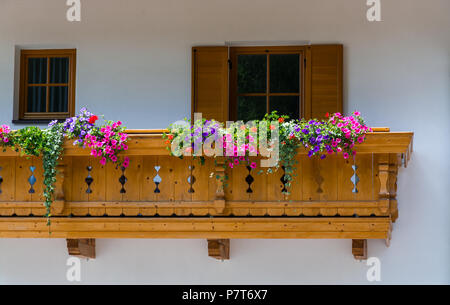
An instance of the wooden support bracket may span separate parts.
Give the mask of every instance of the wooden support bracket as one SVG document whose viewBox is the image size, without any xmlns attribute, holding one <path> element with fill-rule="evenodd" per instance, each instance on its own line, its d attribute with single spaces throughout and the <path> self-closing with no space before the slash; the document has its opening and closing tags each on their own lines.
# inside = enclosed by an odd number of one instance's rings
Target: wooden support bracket
<svg viewBox="0 0 450 305">
<path fill-rule="evenodd" d="M 368 256 L 367 255 L 367 240 L 365 239 L 353 239 L 352 242 L 352 255 L 353 253 L 355 259 L 360 260 L 366 260 Z"/>
<path fill-rule="evenodd" d="M 95 259 L 96 255 L 95 248 L 95 239 L 67 239 L 67 246 L 69 255 L 74 256 L 76 256 L 82 258 L 90 258 Z"/>
<path fill-rule="evenodd" d="M 62 214 L 65 207 L 64 181 L 65 175 L 65 168 L 66 168 L 65 164 L 60 163 L 57 167 L 57 179 L 55 184 L 55 188 L 54 201 L 52 204 L 52 214 L 55 215 L 60 215 Z"/>
<path fill-rule="evenodd" d="M 228 239 L 208 239 L 208 254 L 209 256 L 219 260 L 229 260 L 230 258 L 230 240 Z"/>
<path fill-rule="evenodd" d="M 217 184 L 216 192 L 214 202 L 215 209 L 218 214 L 222 214 L 224 212 L 226 205 L 224 187 L 225 172 L 224 163 L 225 162 L 223 158 L 218 158 L 216 162 L 215 173 Z"/>
</svg>

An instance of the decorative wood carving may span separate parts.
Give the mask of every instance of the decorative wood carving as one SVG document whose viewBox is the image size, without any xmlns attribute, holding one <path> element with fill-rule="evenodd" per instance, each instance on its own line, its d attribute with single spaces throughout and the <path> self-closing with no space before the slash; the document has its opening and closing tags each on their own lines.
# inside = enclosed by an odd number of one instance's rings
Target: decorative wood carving
<svg viewBox="0 0 450 305">
<path fill-rule="evenodd" d="M 63 213 L 65 206 L 65 202 L 64 185 L 65 177 L 66 165 L 60 162 L 57 167 L 57 178 L 55 184 L 54 202 L 52 203 L 52 207 L 51 207 L 53 216 L 54 215 L 60 215 Z"/>
<path fill-rule="evenodd" d="M 230 240 L 228 239 L 208 239 L 208 254 L 209 256 L 219 260 L 229 260 L 230 258 Z"/>
<path fill-rule="evenodd" d="M 217 185 L 214 202 L 215 209 L 218 214 L 222 214 L 224 211 L 226 205 L 225 196 L 224 185 L 225 173 L 225 169 L 223 166 L 225 162 L 224 158 L 218 158 L 216 162 L 215 169 L 215 177 L 213 177 L 216 181 Z"/>
<path fill-rule="evenodd" d="M 353 239 L 352 242 L 352 255 L 353 253 L 355 259 L 360 260 L 366 260 L 368 256 L 367 253 L 367 239 Z"/>
<path fill-rule="evenodd" d="M 95 243 L 95 239 L 67 239 L 67 246 L 69 255 L 84 258 L 89 258 L 94 259 L 96 258 Z"/>
<path fill-rule="evenodd" d="M 398 216 L 398 204 L 396 199 L 397 193 L 397 183 L 398 169 L 399 165 L 397 156 L 395 155 L 391 155 L 390 160 L 391 162 L 389 166 L 389 181 L 388 188 L 389 192 L 390 212 L 392 221 L 394 222 L 397 220 Z"/>
</svg>

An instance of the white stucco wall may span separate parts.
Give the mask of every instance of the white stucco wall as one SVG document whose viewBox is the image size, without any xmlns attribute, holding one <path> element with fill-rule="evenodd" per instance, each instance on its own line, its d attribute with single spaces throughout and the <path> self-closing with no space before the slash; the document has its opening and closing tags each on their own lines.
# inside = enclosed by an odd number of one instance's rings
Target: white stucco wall
<svg viewBox="0 0 450 305">
<path fill-rule="evenodd" d="M 369 23 L 366 19 L 366 0 L 82 0 L 82 23 L 70 23 L 65 20 L 66 7 L 64 0 L 0 0 L 0 123 L 10 123 L 13 115 L 15 49 L 22 46 L 61 47 L 76 47 L 78 51 L 77 82 L 77 108 L 87 105 L 92 110 L 112 119 L 121 119 L 129 128 L 163 128 L 173 121 L 190 114 L 190 49 L 193 44 L 222 44 L 226 41 L 308 40 L 314 43 L 340 42 L 345 45 L 345 111 L 360 110 L 372 126 L 389 126 L 396 131 L 415 131 L 414 152 L 409 168 L 400 171 L 398 190 L 400 217 L 395 225 L 391 248 L 386 248 L 382 240 L 369 241 L 369 255 L 378 257 L 382 264 L 382 283 L 450 283 L 450 229 L 449 174 L 450 54 L 450 0 L 381 0 L 383 22 Z M 82 283 L 157 283 L 234 284 L 366 283 L 367 265 L 352 258 L 350 240 L 231 240 L 231 261 L 219 262 L 207 257 L 206 240 L 97 240 L 97 260 L 82 263 Z M 64 240 L 0 240 L 0 283 L 65 283 L 67 251 Z"/>
</svg>

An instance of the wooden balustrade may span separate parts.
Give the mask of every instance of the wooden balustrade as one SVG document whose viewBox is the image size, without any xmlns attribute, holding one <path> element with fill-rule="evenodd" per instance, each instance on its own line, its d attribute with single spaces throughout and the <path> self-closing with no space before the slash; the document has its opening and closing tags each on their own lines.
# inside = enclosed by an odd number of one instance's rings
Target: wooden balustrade
<svg viewBox="0 0 450 305">
<path fill-rule="evenodd" d="M 365 143 L 357 146 L 358 153 L 354 159 L 344 160 L 341 155 L 332 155 L 323 160 L 308 158 L 304 149 L 298 151 L 296 176 L 287 195 L 282 192 L 286 189 L 283 168 L 270 175 L 258 174 L 259 168 L 253 169 L 241 166 L 225 170 L 229 177 L 226 188 L 221 180 L 226 174 L 222 166 L 224 159 L 207 158 L 204 166 L 191 158 L 180 159 L 170 156 L 158 131 L 130 131 L 129 149 L 126 154 L 130 157 L 130 168 L 117 168 L 111 164 L 103 166 L 84 149 L 66 143 L 64 157 L 58 168 L 55 201 L 52 206 L 52 224 L 47 228 L 43 203 L 42 167 L 40 158 L 21 157 L 10 149 L 0 154 L 0 237 L 44 237 L 87 240 L 97 238 L 208 238 L 210 256 L 223 259 L 229 258 L 229 238 L 341 238 L 357 240 L 384 239 L 389 243 L 393 223 L 397 218 L 396 184 L 398 169 L 402 164 L 406 166 L 412 151 L 412 133 L 377 132 L 368 135 Z"/>
</svg>

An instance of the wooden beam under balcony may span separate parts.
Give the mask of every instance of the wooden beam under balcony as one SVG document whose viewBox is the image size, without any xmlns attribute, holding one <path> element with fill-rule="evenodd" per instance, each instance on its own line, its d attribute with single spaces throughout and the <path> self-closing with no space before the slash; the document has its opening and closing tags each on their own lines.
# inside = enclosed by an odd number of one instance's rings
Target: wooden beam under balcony
<svg viewBox="0 0 450 305">
<path fill-rule="evenodd" d="M 228 239 L 209 239 L 207 240 L 208 244 L 208 254 L 209 256 L 219 260 L 229 260 L 230 258 L 230 240 Z"/>
<path fill-rule="evenodd" d="M 156 218 L 93 218 L 69 218 L 53 217 L 51 223 L 51 227 L 47 226 L 46 219 L 33 217 L 2 217 L 0 221 L 0 238 L 58 238 L 79 239 L 102 238 L 179 238 L 234 239 L 238 238 L 277 239 L 303 238 L 308 239 L 312 238 L 319 239 L 387 239 L 391 231 L 391 222 L 389 217 L 365 217 L 355 218 L 345 217 L 329 218 L 325 217 L 317 218 L 296 218 L 292 217 L 276 218 L 237 218 L 233 217 L 203 218 L 162 217 Z"/>
<path fill-rule="evenodd" d="M 96 259 L 95 243 L 95 239 L 67 239 L 67 246 L 69 255 L 84 258 Z"/>
<path fill-rule="evenodd" d="M 367 239 L 353 239 L 352 242 L 352 255 L 353 253 L 355 259 L 360 260 L 366 260 L 368 256 L 367 251 Z"/>
</svg>

